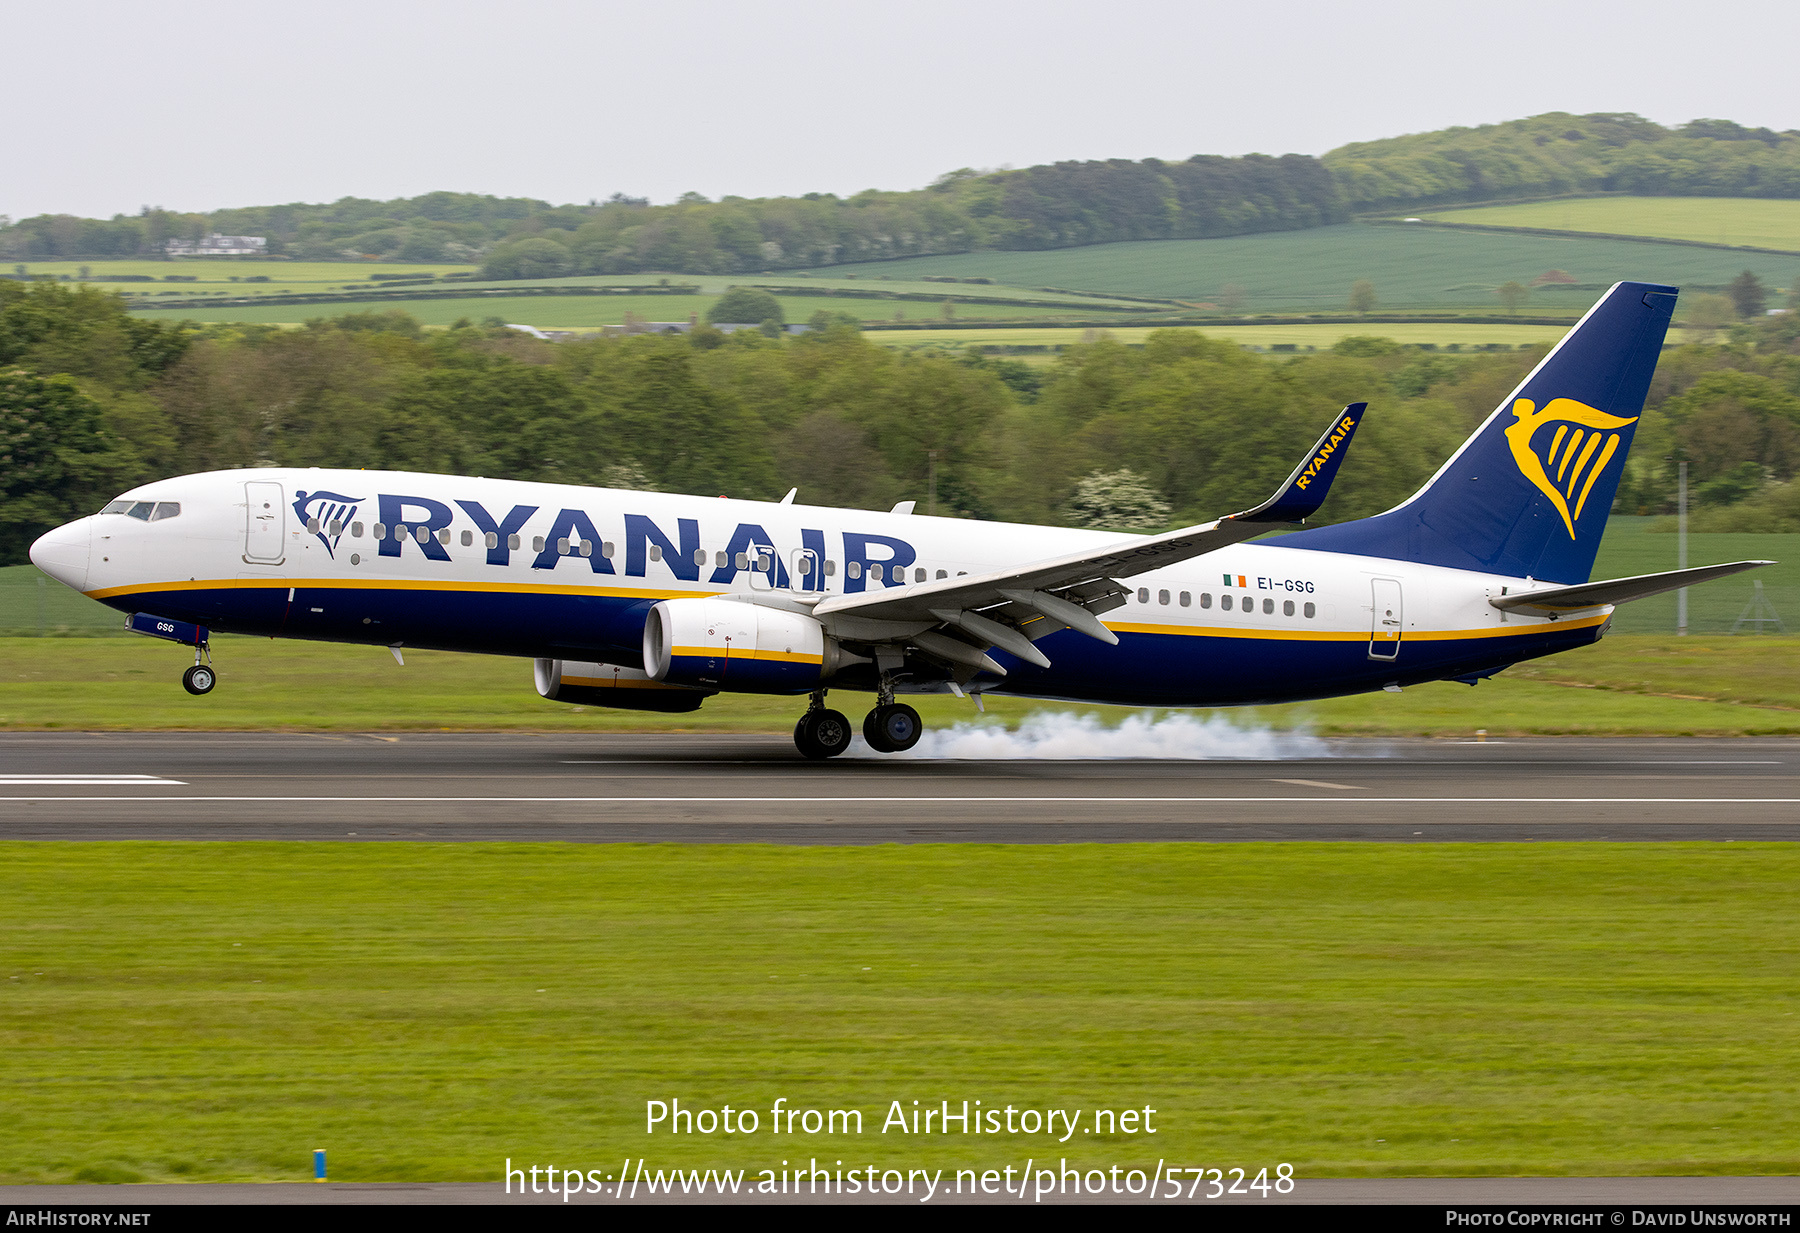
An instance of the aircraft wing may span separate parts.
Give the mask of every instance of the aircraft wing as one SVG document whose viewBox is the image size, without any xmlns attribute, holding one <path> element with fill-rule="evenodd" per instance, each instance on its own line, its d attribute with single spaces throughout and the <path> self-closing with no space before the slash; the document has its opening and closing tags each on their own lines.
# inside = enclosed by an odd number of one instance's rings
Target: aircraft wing
<svg viewBox="0 0 1800 1233">
<path fill-rule="evenodd" d="M 1297 522 L 1316 511 L 1323 502 L 1368 404 L 1347 405 L 1276 493 L 1258 506 L 1208 523 L 986 573 L 823 599 L 811 610 L 835 636 L 866 642 L 907 641 L 927 654 L 957 665 L 1002 674 L 1005 670 L 984 652 L 995 646 L 1045 668 L 1050 662 L 1032 642 L 1067 627 L 1112 645 L 1118 638 L 1095 615 L 1121 605 L 1128 591 L 1115 580 L 1172 565 L 1260 535 L 1276 524 Z"/>
</svg>

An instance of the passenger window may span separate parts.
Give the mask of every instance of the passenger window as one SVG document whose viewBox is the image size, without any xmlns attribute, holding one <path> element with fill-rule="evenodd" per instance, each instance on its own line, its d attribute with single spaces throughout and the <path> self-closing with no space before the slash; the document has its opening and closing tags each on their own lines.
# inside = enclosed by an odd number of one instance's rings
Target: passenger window
<svg viewBox="0 0 1800 1233">
<path fill-rule="evenodd" d="M 141 520 L 148 521 L 154 508 L 154 502 L 135 502 L 125 512 L 131 517 Z"/>
<path fill-rule="evenodd" d="M 654 562 L 660 562 L 662 559 L 662 550 L 660 545 L 649 545 L 649 559 Z"/>
<path fill-rule="evenodd" d="M 498 547 L 498 534 L 495 532 L 487 532 L 484 538 L 484 546 L 489 549 L 494 549 Z M 516 547 L 516 538 L 513 547 Z"/>
<path fill-rule="evenodd" d="M 1265 615 L 1272 615 L 1274 611 L 1274 600 L 1266 598 L 1262 602 L 1262 610 Z"/>
<path fill-rule="evenodd" d="M 1283 615 L 1291 617 L 1295 614 L 1295 605 L 1293 601 L 1289 600 L 1283 602 Z"/>
<path fill-rule="evenodd" d="M 352 538 L 361 538 L 364 530 L 364 525 L 358 521 L 351 524 L 351 530 Z M 376 533 L 378 538 L 380 533 L 378 524 Z"/>
<path fill-rule="evenodd" d="M 945 579 L 947 576 L 947 571 L 940 569 L 935 572 L 935 578 L 939 580 Z"/>
<path fill-rule="evenodd" d="M 591 557 L 594 551 L 595 545 L 593 541 L 586 541 L 584 540 L 579 542 L 579 554 L 583 557 Z"/>
<path fill-rule="evenodd" d="M 914 582 L 924 582 L 927 578 L 927 571 L 923 568 L 916 568 L 914 574 Z"/>
<path fill-rule="evenodd" d="M 1315 604 L 1311 602 L 1304 603 L 1303 612 L 1304 617 L 1308 619 L 1314 619 L 1316 611 Z"/>
<path fill-rule="evenodd" d="M 545 543 L 544 537 L 540 536 L 533 537 L 533 552 L 541 553 L 544 551 Z"/>
<path fill-rule="evenodd" d="M 447 528 L 438 530 L 437 537 L 440 543 L 447 546 L 451 541 L 451 531 Z M 465 537 L 465 544 L 468 542 Z"/>
<path fill-rule="evenodd" d="M 871 580 L 880 582 L 884 579 L 884 566 L 881 564 L 873 564 L 868 567 L 869 576 Z"/>
<path fill-rule="evenodd" d="M 1141 604 L 1149 604 L 1149 592 L 1147 588 L 1140 588 L 1137 593 L 1137 601 Z"/>
<path fill-rule="evenodd" d="M 748 554 L 744 552 L 739 552 L 736 556 L 735 567 L 740 570 L 747 569 L 749 564 Z"/>
<path fill-rule="evenodd" d="M 372 527 L 372 538 L 379 540 L 384 539 L 389 531 L 386 524 L 376 523 Z"/>
<path fill-rule="evenodd" d="M 318 534 L 321 524 L 317 518 L 309 518 L 306 522 L 306 531 L 310 534 Z"/>
<path fill-rule="evenodd" d="M 853 579 L 861 577 L 862 571 L 861 563 L 856 561 L 850 561 L 847 566 L 847 573 L 849 577 Z"/>
<path fill-rule="evenodd" d="M 510 534 L 508 538 L 508 543 L 509 549 L 515 551 L 520 548 L 520 537 L 516 534 Z"/>
<path fill-rule="evenodd" d="M 328 525 L 329 533 L 335 536 L 340 535 L 343 530 L 343 523 L 339 520 L 334 519 Z"/>
<path fill-rule="evenodd" d="M 566 537 L 561 537 L 556 542 L 556 550 L 559 555 L 568 555 L 570 551 L 570 539 Z"/>
<path fill-rule="evenodd" d="M 1200 600 L 1200 607 L 1203 609 L 1211 609 L 1213 601 L 1210 593 L 1202 593 Z"/>
<path fill-rule="evenodd" d="M 473 540 L 473 535 L 471 531 L 465 529 L 461 534 L 460 539 L 461 545 L 465 547 L 472 546 Z"/>
<path fill-rule="evenodd" d="M 156 507 L 151 517 L 151 521 L 157 521 L 179 516 L 181 509 L 180 503 L 170 502 L 159 502 Z"/>
<path fill-rule="evenodd" d="M 1220 604 L 1223 611 L 1230 611 L 1233 609 L 1234 601 L 1233 595 L 1227 594 L 1221 595 Z"/>
<path fill-rule="evenodd" d="M 1159 605 L 1166 606 L 1170 603 L 1170 592 L 1167 590 L 1160 590 L 1158 593 L 1158 601 Z"/>
<path fill-rule="evenodd" d="M 827 560 L 824 564 L 824 574 L 828 577 L 835 576 L 837 566 L 835 561 Z"/>
<path fill-rule="evenodd" d="M 430 531 L 428 527 L 422 526 L 416 526 L 414 529 L 414 537 L 415 541 L 421 544 L 426 543 L 430 537 Z"/>
<path fill-rule="evenodd" d="M 609 559 L 613 557 L 614 553 L 614 544 L 611 542 L 602 542 L 601 547 L 601 555 L 605 558 Z"/>
</svg>

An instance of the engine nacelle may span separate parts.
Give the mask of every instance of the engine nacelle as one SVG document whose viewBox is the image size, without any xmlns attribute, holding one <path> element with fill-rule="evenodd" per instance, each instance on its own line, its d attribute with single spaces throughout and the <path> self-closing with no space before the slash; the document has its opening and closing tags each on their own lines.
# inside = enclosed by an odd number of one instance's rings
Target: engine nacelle
<svg viewBox="0 0 1800 1233">
<path fill-rule="evenodd" d="M 645 627 L 643 650 L 645 670 L 654 681 L 706 689 L 785 694 L 804 692 L 818 687 L 845 661 L 861 662 L 842 651 L 835 640 L 826 636 L 819 621 L 808 615 L 737 601 L 695 598 L 659 602 L 650 610 Z"/>
<path fill-rule="evenodd" d="M 537 658 L 534 662 L 534 680 L 538 693 L 546 699 L 570 704 L 677 713 L 695 711 L 714 691 L 654 681 L 643 671 L 609 664 Z"/>
</svg>

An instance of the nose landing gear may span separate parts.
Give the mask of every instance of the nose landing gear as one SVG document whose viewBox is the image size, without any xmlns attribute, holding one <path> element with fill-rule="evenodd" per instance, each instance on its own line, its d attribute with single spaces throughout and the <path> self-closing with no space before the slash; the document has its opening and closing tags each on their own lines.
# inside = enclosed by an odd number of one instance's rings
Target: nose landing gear
<svg viewBox="0 0 1800 1233">
<path fill-rule="evenodd" d="M 126 618 L 125 628 L 130 631 L 194 647 L 194 665 L 183 673 L 182 685 L 190 695 L 205 695 L 216 686 L 216 673 L 210 662 L 209 630 L 205 627 L 145 613 L 133 613 Z"/>
</svg>

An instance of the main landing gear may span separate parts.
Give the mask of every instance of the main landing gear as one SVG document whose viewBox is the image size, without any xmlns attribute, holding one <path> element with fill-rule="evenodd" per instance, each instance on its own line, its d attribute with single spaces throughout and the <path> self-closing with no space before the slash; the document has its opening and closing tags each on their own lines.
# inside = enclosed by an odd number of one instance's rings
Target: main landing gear
<svg viewBox="0 0 1800 1233">
<path fill-rule="evenodd" d="M 846 716 L 825 706 L 825 690 L 812 693 L 809 709 L 798 722 L 794 731 L 794 741 L 800 752 L 809 759 L 822 760 L 842 754 L 849 746 L 854 729 Z M 884 690 L 877 706 L 863 719 L 862 732 L 871 749 L 884 753 L 902 752 L 916 745 L 923 733 L 922 719 L 912 707 L 894 702 L 891 691 Z"/>
</svg>

